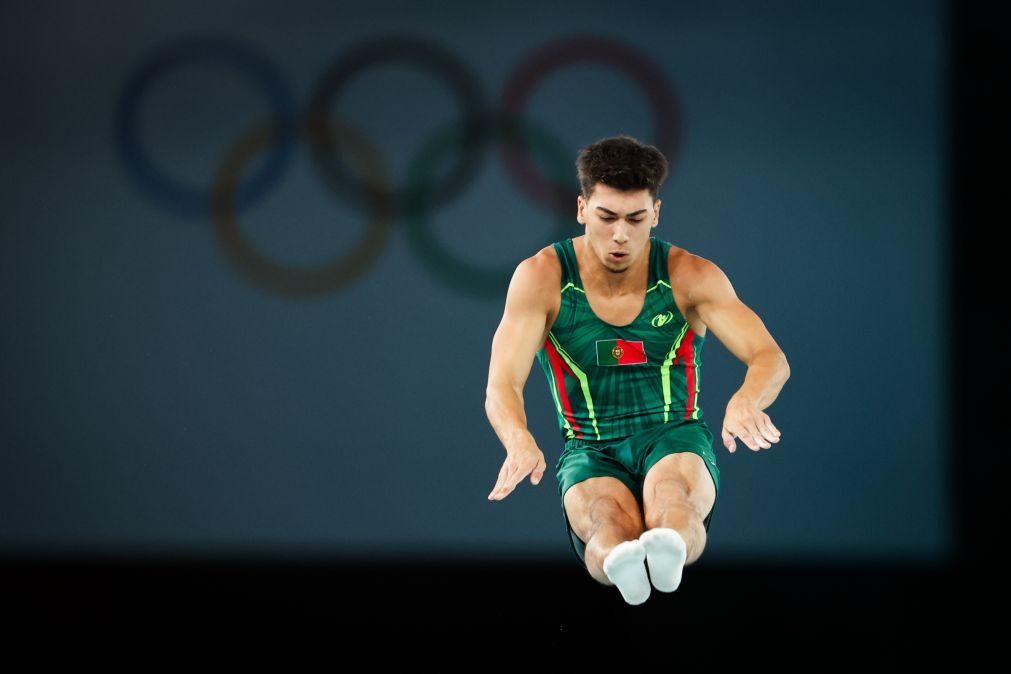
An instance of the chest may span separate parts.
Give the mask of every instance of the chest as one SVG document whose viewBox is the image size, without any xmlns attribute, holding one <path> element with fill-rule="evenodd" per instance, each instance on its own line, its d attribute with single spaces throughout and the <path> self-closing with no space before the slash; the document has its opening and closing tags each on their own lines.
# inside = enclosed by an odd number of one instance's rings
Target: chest
<svg viewBox="0 0 1011 674">
<path fill-rule="evenodd" d="M 640 293 L 614 297 L 609 297 L 599 293 L 594 293 L 591 288 L 585 288 L 581 297 L 571 299 L 581 301 L 586 311 L 605 323 L 616 327 L 628 326 L 651 309 L 671 302 L 693 331 L 701 336 L 705 335 L 705 326 L 688 304 L 686 294 L 682 289 L 660 286 L 648 294 L 645 289 Z M 553 308 L 547 324 L 551 326 L 555 323 L 561 310 L 560 300 Z"/>
<path fill-rule="evenodd" d="M 632 294 L 614 297 L 606 297 L 592 293 L 589 289 L 585 289 L 584 297 L 593 313 L 604 322 L 616 326 L 624 326 L 630 324 L 642 313 L 647 297 L 645 290 L 637 294 Z"/>
</svg>

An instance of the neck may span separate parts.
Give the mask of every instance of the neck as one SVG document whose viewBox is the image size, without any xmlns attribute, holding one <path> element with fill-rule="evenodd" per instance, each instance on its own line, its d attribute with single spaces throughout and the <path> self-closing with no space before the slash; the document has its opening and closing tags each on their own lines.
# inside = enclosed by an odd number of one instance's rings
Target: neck
<svg viewBox="0 0 1011 674">
<path fill-rule="evenodd" d="M 581 257 L 585 264 L 580 264 L 580 274 L 585 284 L 588 280 L 593 287 L 598 288 L 608 296 L 634 295 L 642 292 L 648 282 L 649 274 L 648 264 L 651 243 L 647 240 L 640 253 L 639 257 L 628 267 L 621 270 L 614 270 L 604 265 L 590 246 L 587 238 L 583 235 L 574 241 L 582 243 Z"/>
</svg>

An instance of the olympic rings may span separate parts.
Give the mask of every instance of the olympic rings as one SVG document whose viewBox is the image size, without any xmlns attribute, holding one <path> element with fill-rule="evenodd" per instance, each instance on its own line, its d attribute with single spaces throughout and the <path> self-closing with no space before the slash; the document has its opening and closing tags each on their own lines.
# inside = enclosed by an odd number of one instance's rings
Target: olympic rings
<svg viewBox="0 0 1011 674">
<path fill-rule="evenodd" d="M 365 236 L 354 249 L 329 264 L 303 268 L 281 265 L 261 254 L 242 239 L 235 212 L 234 195 L 244 165 L 264 148 L 273 146 L 274 132 L 272 125 L 261 125 L 243 135 L 227 157 L 215 182 L 212 210 L 217 241 L 227 255 L 249 279 L 262 288 L 292 297 L 316 295 L 336 289 L 362 274 L 378 257 L 393 227 L 393 219 L 380 190 L 371 192 L 373 219 L 365 228 Z M 318 121 L 310 126 L 307 122 L 303 132 L 311 142 L 321 140 L 331 148 L 336 140 L 345 144 L 366 168 L 371 185 L 389 185 L 389 173 L 377 148 L 349 126 L 328 122 L 321 125 Z"/>
<path fill-rule="evenodd" d="M 396 219 L 405 219 L 409 244 L 430 273 L 457 289 L 476 295 L 499 295 L 506 288 L 513 265 L 487 269 L 459 259 L 441 245 L 428 226 L 430 211 L 454 199 L 475 176 L 489 139 L 500 141 L 506 172 L 535 203 L 545 206 L 556 220 L 555 241 L 578 229 L 571 214 L 578 189 L 571 153 L 543 128 L 522 120 L 521 113 L 535 85 L 554 69 L 583 60 L 615 67 L 639 84 L 653 110 L 654 143 L 672 163 L 679 148 L 680 110 L 671 85 L 659 65 L 626 44 L 603 38 L 579 37 L 551 43 L 525 59 L 507 81 L 497 110 L 488 109 L 479 82 L 463 62 L 442 48 L 412 36 L 391 36 L 358 45 L 328 67 L 313 88 L 309 105 L 302 114 L 277 69 L 252 46 L 233 39 L 188 38 L 162 46 L 128 78 L 116 110 L 116 144 L 125 165 L 142 192 L 175 213 L 186 217 L 211 212 L 219 245 L 244 274 L 262 288 L 290 296 L 313 295 L 340 287 L 360 275 L 377 259 Z M 189 187 L 162 174 L 141 146 L 137 115 L 143 95 L 157 78 L 186 61 L 212 61 L 233 67 L 264 91 L 273 111 L 269 121 L 246 133 L 228 153 L 210 191 Z M 308 141 L 313 161 L 328 187 L 369 210 L 371 221 L 355 249 L 331 263 L 317 267 L 289 267 L 270 260 L 241 239 L 237 215 L 272 187 L 288 164 L 296 138 Z M 441 129 L 425 142 L 410 164 L 403 187 L 396 189 L 378 149 L 357 131 L 331 120 L 331 108 L 342 87 L 361 71 L 386 61 L 409 62 L 433 72 L 445 81 L 460 107 L 455 130 Z M 451 150 L 457 158 L 445 178 L 437 181 L 425 170 Z M 239 179 L 247 162 L 263 150 L 267 154 L 260 167 L 244 180 Z M 544 155 L 552 175 L 546 175 L 530 158 L 531 149 Z M 352 172 L 340 161 L 348 157 L 365 169 Z M 351 157 L 336 151 L 339 146 L 349 149 Z"/>
<path fill-rule="evenodd" d="M 477 140 L 483 135 L 480 125 L 487 108 L 478 80 L 464 64 L 442 48 L 413 37 L 394 36 L 366 43 L 353 49 L 329 67 L 317 83 L 309 108 L 309 115 L 322 119 L 329 118 L 331 103 L 341 87 L 359 72 L 371 66 L 388 61 L 412 62 L 444 78 L 459 103 L 462 113 L 464 139 L 463 152 L 443 182 L 431 187 L 433 195 L 399 193 L 370 184 L 364 184 L 344 167 L 330 147 L 319 144 L 313 145 L 313 157 L 319 170 L 335 191 L 342 192 L 359 206 L 373 199 L 371 193 L 379 188 L 382 198 L 391 203 L 395 213 L 400 214 L 422 199 L 434 206 L 441 206 L 461 192 L 474 176 L 482 158 L 478 152 L 485 146 Z"/>
<path fill-rule="evenodd" d="M 581 60 L 612 65 L 632 78 L 640 87 L 653 107 L 654 143 L 664 154 L 672 166 L 678 148 L 680 125 L 679 107 L 671 86 L 661 68 L 654 62 L 622 43 L 604 38 L 578 37 L 550 44 L 533 54 L 519 66 L 504 88 L 500 106 L 505 113 L 517 117 L 523 115 L 523 108 L 535 85 L 548 73 L 562 66 Z M 571 194 L 541 174 L 526 152 L 509 145 L 502 148 L 502 157 L 509 173 L 537 202 L 551 209 L 571 208 Z"/>
<path fill-rule="evenodd" d="M 556 180 L 573 179 L 568 149 L 545 131 L 526 121 L 500 115 L 479 126 L 487 132 L 475 140 L 466 130 L 460 131 L 450 125 L 434 134 L 422 147 L 407 172 L 407 183 L 410 193 L 420 195 L 435 194 L 427 185 L 428 167 L 438 162 L 442 154 L 468 142 L 485 142 L 490 139 L 505 141 L 509 146 L 523 143 L 525 138 L 532 137 L 539 147 L 547 148 L 553 169 L 557 169 Z M 510 264 L 491 269 L 483 268 L 460 259 L 445 249 L 433 235 L 425 216 L 429 210 L 424 203 L 418 203 L 419 208 L 412 208 L 409 212 L 411 226 L 407 228 L 409 242 L 430 273 L 450 286 L 477 296 L 501 296 L 508 286 L 515 265 Z M 569 213 L 555 212 L 556 227 L 551 240 L 558 240 L 578 233 L 576 222 Z M 569 189 L 570 209 L 573 205 L 571 197 L 577 190 Z"/>
<path fill-rule="evenodd" d="M 232 66 L 264 92 L 273 109 L 274 119 L 280 124 L 278 131 L 280 139 L 287 140 L 294 134 L 291 126 L 282 120 L 293 120 L 295 113 L 294 97 L 279 71 L 252 46 L 230 38 L 211 38 L 197 37 L 171 42 L 156 51 L 128 80 L 117 105 L 116 126 L 116 146 L 142 192 L 155 199 L 169 210 L 186 217 L 207 215 L 211 198 L 209 190 L 192 188 L 164 175 L 152 162 L 141 144 L 137 118 L 141 100 L 153 81 L 173 68 L 189 61 L 207 61 Z M 263 166 L 238 190 L 238 208 L 244 209 L 260 196 L 280 178 L 290 157 L 292 147 L 290 142 L 275 143 Z"/>
</svg>

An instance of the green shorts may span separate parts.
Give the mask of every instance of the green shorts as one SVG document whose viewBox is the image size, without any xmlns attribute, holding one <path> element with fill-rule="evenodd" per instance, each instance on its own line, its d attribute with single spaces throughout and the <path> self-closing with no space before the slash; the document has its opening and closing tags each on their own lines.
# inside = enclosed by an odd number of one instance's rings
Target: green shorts
<svg viewBox="0 0 1011 674">
<path fill-rule="evenodd" d="M 559 484 L 559 494 L 562 501 L 562 512 L 573 552 L 585 568 L 585 543 L 572 531 L 564 506 L 564 496 L 569 487 L 590 477 L 611 476 L 621 480 L 633 494 L 642 510 L 642 490 L 645 476 L 654 464 L 668 454 L 686 451 L 696 453 L 704 459 L 714 483 L 718 497 L 720 479 L 713 446 L 713 436 L 703 420 L 690 420 L 686 422 L 668 422 L 625 438 L 608 442 L 590 442 L 580 439 L 571 439 L 567 441 L 555 468 Z M 715 504 L 702 523 L 707 531 Z"/>
</svg>

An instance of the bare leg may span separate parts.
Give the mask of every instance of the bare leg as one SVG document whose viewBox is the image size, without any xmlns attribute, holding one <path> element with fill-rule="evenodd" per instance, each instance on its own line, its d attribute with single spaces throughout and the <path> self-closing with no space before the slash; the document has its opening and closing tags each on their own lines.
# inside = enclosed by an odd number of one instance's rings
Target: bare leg
<svg viewBox="0 0 1011 674">
<path fill-rule="evenodd" d="M 650 529 L 659 527 L 672 529 L 678 532 L 686 544 L 686 556 L 685 565 L 690 565 L 700 557 L 704 549 L 706 541 L 706 533 L 702 520 L 697 511 L 684 495 L 671 494 L 664 497 L 658 497 L 658 502 L 663 504 L 655 518 L 651 518 L 651 524 Z M 657 483 L 658 490 L 669 488 L 665 483 Z"/>
<path fill-rule="evenodd" d="M 585 557 L 588 573 L 601 584 L 610 585 L 614 584 L 603 571 L 603 563 L 608 554 L 618 545 L 623 542 L 637 540 L 643 529 L 639 521 L 625 513 L 614 500 L 606 497 L 601 497 L 594 500 L 589 507 L 591 526 L 591 534 L 586 546 Z"/>
<path fill-rule="evenodd" d="M 648 598 L 651 588 L 645 564 L 646 554 L 645 546 L 637 539 L 644 529 L 642 514 L 638 503 L 626 485 L 612 477 L 593 477 L 575 484 L 565 494 L 564 502 L 568 519 L 574 533 L 586 543 L 584 558 L 587 570 L 593 578 L 603 585 L 616 585 L 628 604 L 640 604 Z"/>
<path fill-rule="evenodd" d="M 667 455 L 655 464 L 645 478 L 643 496 L 647 531 L 640 538 L 646 548 L 651 581 L 658 590 L 671 593 L 679 587 L 683 567 L 695 562 L 701 555 L 707 539 L 703 521 L 703 513 L 708 513 L 713 506 L 716 497 L 715 486 L 702 458 L 694 453 L 682 452 Z"/>
</svg>

